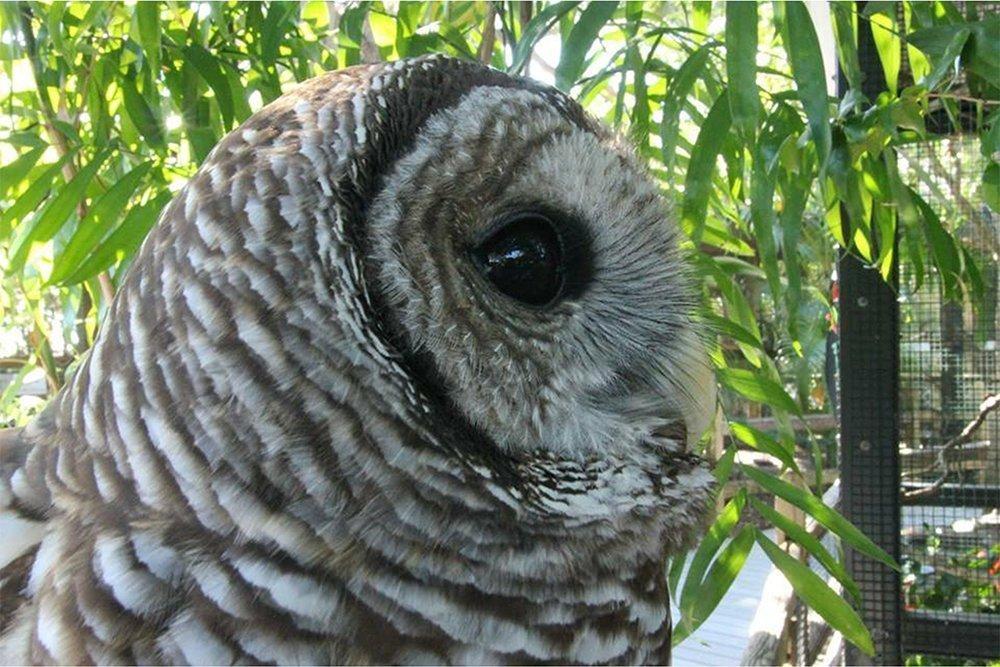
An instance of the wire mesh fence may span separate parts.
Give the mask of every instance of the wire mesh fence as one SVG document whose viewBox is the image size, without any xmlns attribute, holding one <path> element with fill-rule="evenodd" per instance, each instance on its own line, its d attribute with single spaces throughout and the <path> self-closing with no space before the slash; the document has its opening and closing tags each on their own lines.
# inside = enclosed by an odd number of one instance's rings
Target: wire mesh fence
<svg viewBox="0 0 1000 667">
<path fill-rule="evenodd" d="M 938 622 L 957 628 L 971 624 L 990 633 L 982 639 L 993 642 L 1000 655 L 1000 515 L 996 506 L 1000 478 L 1000 417 L 994 410 L 965 445 L 947 446 L 978 413 L 985 395 L 1000 391 L 1000 352 L 998 348 L 998 257 L 1000 253 L 1000 217 L 983 203 L 978 192 L 985 161 L 977 138 L 958 135 L 914 144 L 900 150 L 900 161 L 914 190 L 924 198 L 947 228 L 955 229 L 982 273 L 984 294 L 980 307 L 944 298 L 946 277 L 928 270 L 918 290 L 920 268 L 911 262 L 900 266 L 900 462 L 903 503 L 901 510 L 901 551 L 903 570 L 904 624 Z M 961 631 L 938 634 L 936 654 L 965 655 L 970 649 Z"/>
</svg>

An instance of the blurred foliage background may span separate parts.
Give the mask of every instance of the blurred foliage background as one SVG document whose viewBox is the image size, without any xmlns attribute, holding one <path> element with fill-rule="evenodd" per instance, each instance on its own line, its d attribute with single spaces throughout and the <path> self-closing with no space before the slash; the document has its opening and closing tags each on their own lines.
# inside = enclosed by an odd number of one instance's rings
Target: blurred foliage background
<svg viewBox="0 0 1000 667">
<path fill-rule="evenodd" d="M 719 333 L 713 355 L 722 396 L 720 415 L 733 435 L 727 448 L 715 452 L 719 480 L 727 481 L 735 468 L 817 519 L 848 544 L 884 561 L 889 558 L 818 499 L 822 483 L 801 470 L 802 454 L 823 466 L 818 438 L 796 442 L 791 422 L 802 414 L 831 411 L 828 348 L 837 320 L 832 287 L 838 253 L 853 253 L 888 278 L 899 252 L 917 289 L 927 270 L 939 273 L 946 297 L 986 307 L 979 267 L 952 230 L 899 174 L 896 149 L 925 136 L 930 117 L 979 136 L 987 168 L 973 187 L 994 210 L 1000 209 L 1000 124 L 998 116 L 1000 17 L 970 15 L 949 2 L 903 2 L 833 3 L 594 2 L 16 2 L 0 3 L 0 311 L 0 368 L 10 381 L 0 397 L 0 417 L 9 425 L 25 423 L 58 390 L 90 344 L 131 258 L 167 201 L 183 186 L 219 139 L 260 108 L 308 77 L 353 64 L 441 52 L 554 83 L 631 139 L 674 206 L 703 280 L 703 316 Z M 859 646 L 870 647 L 870 639 L 851 607 L 805 567 L 780 552 L 757 527 L 739 519 L 750 504 L 745 489 L 732 496 L 699 549 L 671 569 L 671 583 L 683 615 L 675 639 L 683 641 L 715 608 L 756 541 L 789 576 L 801 597 Z M 861 23 L 870 24 L 883 68 L 883 92 L 874 99 L 863 96 L 855 34 Z M 766 453 L 782 463 L 774 476 L 734 463 L 737 445 Z M 856 591 L 836 557 L 804 538 L 804 545 L 848 591 Z M 767 434 L 746 422 L 762 415 L 775 418 Z M 831 78 L 839 67 L 844 94 L 831 96 Z"/>
</svg>

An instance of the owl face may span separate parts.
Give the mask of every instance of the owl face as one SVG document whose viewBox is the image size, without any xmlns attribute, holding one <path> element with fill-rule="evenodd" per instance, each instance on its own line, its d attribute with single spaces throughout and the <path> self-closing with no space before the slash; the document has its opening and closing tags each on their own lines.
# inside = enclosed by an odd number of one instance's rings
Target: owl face
<svg viewBox="0 0 1000 667">
<path fill-rule="evenodd" d="M 691 315 L 692 292 L 678 245 L 678 233 L 657 190 L 631 154 L 602 129 L 567 115 L 536 91 L 484 86 L 472 90 L 456 104 L 431 116 L 416 136 L 411 149 L 387 172 L 369 211 L 378 284 L 407 347 L 423 356 L 455 408 L 506 451 L 549 450 L 564 456 L 626 454 L 657 442 L 675 446 L 703 431 L 712 400 Z"/>
</svg>

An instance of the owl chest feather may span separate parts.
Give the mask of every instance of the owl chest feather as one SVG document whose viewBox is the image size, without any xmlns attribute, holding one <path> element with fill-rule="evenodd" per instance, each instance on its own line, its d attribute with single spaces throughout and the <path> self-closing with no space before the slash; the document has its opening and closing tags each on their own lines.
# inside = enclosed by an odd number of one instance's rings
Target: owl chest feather
<svg viewBox="0 0 1000 667">
<path fill-rule="evenodd" d="M 75 509 L 52 523 L 25 584 L 34 599 L 18 617 L 29 637 L 27 662 L 70 661 L 227 664 L 234 661 L 293 663 L 359 662 L 522 663 L 662 662 L 669 638 L 668 598 L 663 576 L 662 547 L 634 533 L 656 528 L 646 521 L 591 526 L 578 515 L 576 526 L 551 516 L 544 523 L 528 509 L 488 503 L 490 495 L 517 497 L 500 486 L 459 489 L 442 478 L 459 472 L 435 456 L 420 462 L 421 479 L 386 484 L 392 493 L 367 496 L 361 483 L 344 488 L 340 514 L 333 516 L 303 501 L 289 507 L 252 493 L 224 510 L 240 528 L 235 535 L 218 534 L 181 510 L 131 515 L 80 504 L 80 496 L 53 498 L 57 506 L 74 502 Z"/>
</svg>

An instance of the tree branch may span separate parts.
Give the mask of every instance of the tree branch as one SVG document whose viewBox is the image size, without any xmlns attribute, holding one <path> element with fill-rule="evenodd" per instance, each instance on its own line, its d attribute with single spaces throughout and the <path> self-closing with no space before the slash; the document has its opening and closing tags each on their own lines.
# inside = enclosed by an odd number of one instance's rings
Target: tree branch
<svg viewBox="0 0 1000 667">
<path fill-rule="evenodd" d="M 995 393 L 987 396 L 980 405 L 978 415 L 965 426 L 959 434 L 948 441 L 938 453 L 935 468 L 941 471 L 940 476 L 929 486 L 915 490 L 903 492 L 902 497 L 904 501 L 935 495 L 940 491 L 950 471 L 948 453 L 967 443 L 984 422 L 988 414 L 1000 406 L 1000 393 Z"/>
</svg>

